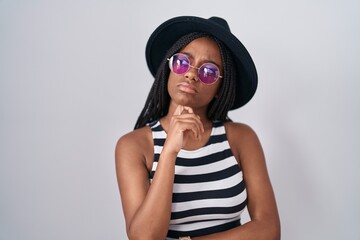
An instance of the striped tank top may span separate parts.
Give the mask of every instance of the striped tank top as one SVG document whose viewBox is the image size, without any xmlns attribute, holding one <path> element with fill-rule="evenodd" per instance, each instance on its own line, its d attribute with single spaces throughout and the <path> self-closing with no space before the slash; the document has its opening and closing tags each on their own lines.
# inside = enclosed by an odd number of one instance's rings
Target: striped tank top
<svg viewBox="0 0 360 240">
<path fill-rule="evenodd" d="M 181 236 L 189 236 L 193 237 L 206 235 L 231 229 L 240 225 L 240 216 L 246 207 L 247 197 L 242 171 L 239 166 L 237 161 L 233 155 L 228 142 L 224 126 L 222 122 L 214 122 L 209 140 L 205 146 L 196 150 L 181 150 L 178 154 L 175 166 L 175 175 L 173 189 L 171 217 L 167 239 L 177 239 Z M 156 170 L 160 154 L 162 150 L 166 137 L 166 133 L 158 121 L 150 124 L 154 141 L 154 160 L 150 176 L 150 181 L 152 180 Z"/>
</svg>

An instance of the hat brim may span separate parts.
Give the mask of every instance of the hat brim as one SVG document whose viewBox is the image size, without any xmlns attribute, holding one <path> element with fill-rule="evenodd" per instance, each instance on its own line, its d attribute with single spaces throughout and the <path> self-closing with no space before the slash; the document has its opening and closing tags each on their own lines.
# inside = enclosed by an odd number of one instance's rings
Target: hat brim
<svg viewBox="0 0 360 240">
<path fill-rule="evenodd" d="M 258 79 L 257 78 L 257 72 L 253 61 L 250 55 L 242 43 L 226 28 L 214 21 L 198 17 L 190 16 L 182 16 L 173 18 L 163 23 L 153 32 L 148 41 L 146 47 L 146 59 L 149 69 L 154 77 L 169 48 L 181 37 L 192 32 L 201 32 L 209 34 L 220 40 L 232 52 L 234 60 L 236 64 L 236 94 L 234 103 L 230 108 L 230 110 L 236 109 L 243 106 L 252 98 L 256 91 Z"/>
</svg>

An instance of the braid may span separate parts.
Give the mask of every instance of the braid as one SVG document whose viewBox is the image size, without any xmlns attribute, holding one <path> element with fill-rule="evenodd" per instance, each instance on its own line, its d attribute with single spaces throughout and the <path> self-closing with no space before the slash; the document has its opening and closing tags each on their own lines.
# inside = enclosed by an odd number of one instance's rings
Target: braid
<svg viewBox="0 0 360 240">
<path fill-rule="evenodd" d="M 219 46 L 224 67 L 224 74 L 223 78 L 224 80 L 220 88 L 218 96 L 210 104 L 208 110 L 208 117 L 212 120 L 223 120 L 221 121 L 229 120 L 227 114 L 235 99 L 235 74 L 234 65 L 229 51 L 221 42 L 205 33 L 194 32 L 181 37 L 167 52 L 159 66 L 159 68 L 155 76 L 154 82 L 150 90 L 148 97 L 135 125 L 134 129 L 140 128 L 153 121 L 159 119 L 167 114 L 168 112 L 170 101 L 170 97 L 168 93 L 167 86 L 170 70 L 167 66 L 167 59 L 195 39 L 203 37 L 210 37 L 216 41 Z"/>
<path fill-rule="evenodd" d="M 227 47 L 224 46 L 222 42 L 221 42 L 215 38 L 214 39 L 217 43 L 219 47 L 223 63 L 223 81 L 221 86 L 217 95 L 214 99 L 209 105 L 208 111 L 208 115 L 209 119 L 214 120 L 226 121 L 230 120 L 227 115 L 229 111 L 235 100 L 236 88 L 235 83 L 236 85 L 236 74 L 234 62 L 232 58 L 231 54 Z"/>
</svg>

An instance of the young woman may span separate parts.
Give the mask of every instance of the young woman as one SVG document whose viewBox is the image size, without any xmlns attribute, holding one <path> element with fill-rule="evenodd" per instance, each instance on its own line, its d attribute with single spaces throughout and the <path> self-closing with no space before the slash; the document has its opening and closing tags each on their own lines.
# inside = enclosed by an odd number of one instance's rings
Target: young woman
<svg viewBox="0 0 360 240">
<path fill-rule="evenodd" d="M 147 100 L 135 126 L 135 130 L 121 137 L 116 145 L 116 168 L 128 238 L 145 240 L 178 239 L 214 240 L 225 239 L 251 240 L 262 239 L 270 240 L 280 239 L 280 223 L 274 195 L 267 171 L 264 155 L 259 141 L 255 133 L 249 126 L 231 121 L 227 116 L 228 112 L 244 105 L 253 97 L 257 87 L 257 76 L 254 64 L 246 49 L 231 32 L 226 21 L 222 18 L 214 17 L 208 19 L 186 16 L 171 19 L 160 25 L 149 38 L 146 49 L 146 57 L 149 68 L 155 79 Z M 251 220 L 245 224 L 240 224 L 241 214 L 247 205 Z"/>
</svg>

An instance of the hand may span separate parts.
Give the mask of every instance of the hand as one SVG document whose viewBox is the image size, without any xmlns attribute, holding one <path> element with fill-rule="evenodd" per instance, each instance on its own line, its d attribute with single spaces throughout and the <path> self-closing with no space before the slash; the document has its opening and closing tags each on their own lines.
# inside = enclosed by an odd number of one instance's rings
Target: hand
<svg viewBox="0 0 360 240">
<path fill-rule="evenodd" d="M 179 105 L 176 109 L 173 116 L 171 118 L 168 130 L 167 137 L 164 147 L 171 151 L 177 153 L 185 146 L 187 141 L 192 138 L 201 139 L 201 136 L 204 131 L 204 127 L 198 115 L 194 114 L 193 109 L 189 107 L 185 106 Z"/>
</svg>

